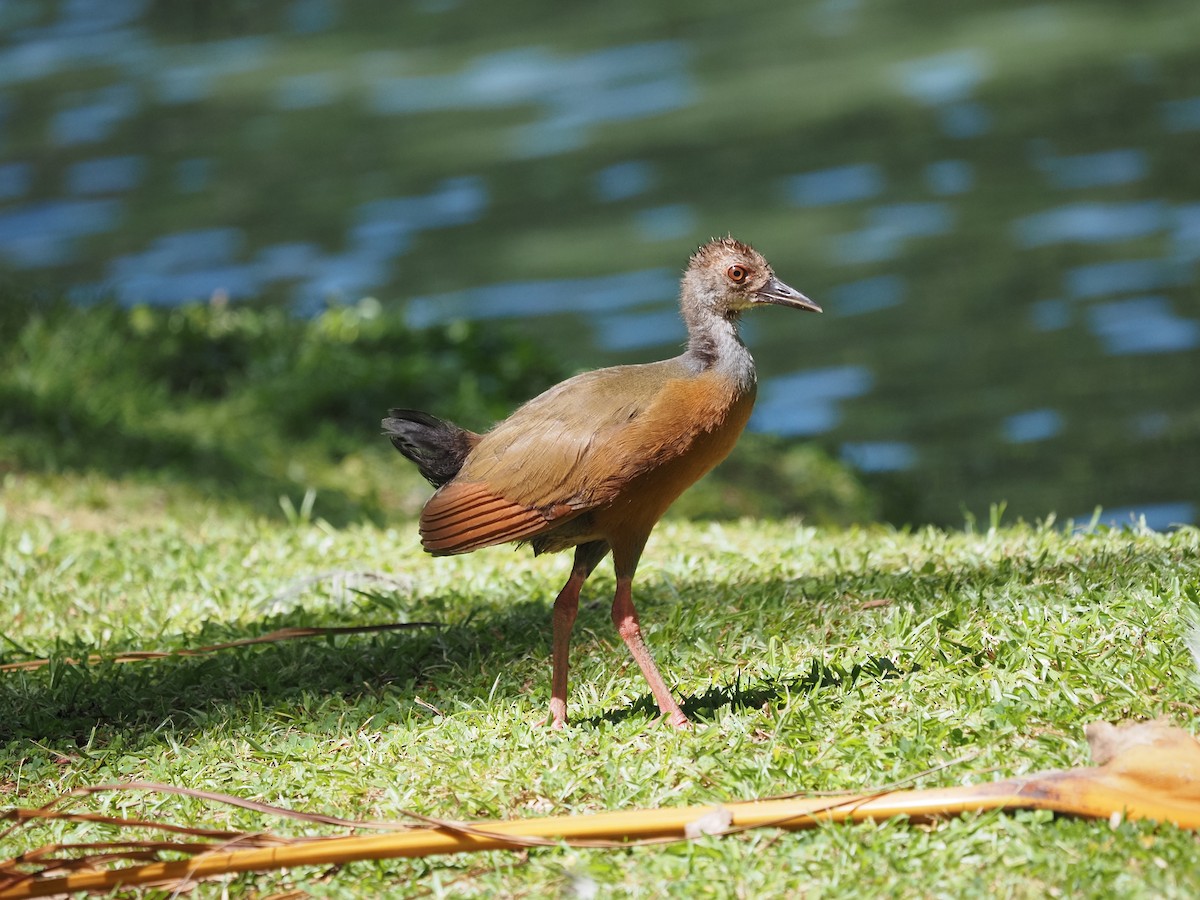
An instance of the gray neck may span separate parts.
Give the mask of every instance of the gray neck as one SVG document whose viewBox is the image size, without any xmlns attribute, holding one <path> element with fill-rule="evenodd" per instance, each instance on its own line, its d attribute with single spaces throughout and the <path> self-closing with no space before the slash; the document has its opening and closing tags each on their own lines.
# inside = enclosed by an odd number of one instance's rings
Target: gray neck
<svg viewBox="0 0 1200 900">
<path fill-rule="evenodd" d="M 711 371 L 728 379 L 737 381 L 747 390 L 756 383 L 756 374 L 753 359 L 738 335 L 738 317 L 726 318 L 710 314 L 696 316 L 688 322 L 689 342 L 683 357 L 688 366 L 697 374 Z"/>
</svg>

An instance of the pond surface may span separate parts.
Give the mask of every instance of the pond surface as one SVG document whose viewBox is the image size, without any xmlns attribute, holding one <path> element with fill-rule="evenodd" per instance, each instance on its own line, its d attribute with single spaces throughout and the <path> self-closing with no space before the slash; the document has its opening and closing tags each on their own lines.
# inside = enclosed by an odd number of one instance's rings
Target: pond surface
<svg viewBox="0 0 1200 900">
<path fill-rule="evenodd" d="M 854 0 L 651 8 L 629 2 L 575 10 L 529 0 L 498 8 L 451 0 L 350 5 L 321 0 L 252 4 L 65 1 L 0 5 L 0 266 L 87 299 L 109 295 L 126 304 L 172 304 L 213 297 L 288 303 L 300 316 L 368 295 L 399 307 L 414 328 L 469 317 L 523 330 L 578 368 L 673 355 L 685 338 L 675 311 L 678 275 L 696 244 L 728 231 L 759 246 L 784 278 L 825 306 L 821 318 L 765 310 L 745 323 L 763 383 L 752 428 L 812 441 L 912 499 L 894 517 L 953 524 L 999 500 L 1022 517 L 1085 513 L 1099 503 L 1123 520 L 1140 511 L 1156 526 L 1195 519 L 1200 499 L 1200 288 L 1200 43 L 1200 6 L 1163 0 L 1128 7 L 1104 2 L 883 4 Z"/>
</svg>

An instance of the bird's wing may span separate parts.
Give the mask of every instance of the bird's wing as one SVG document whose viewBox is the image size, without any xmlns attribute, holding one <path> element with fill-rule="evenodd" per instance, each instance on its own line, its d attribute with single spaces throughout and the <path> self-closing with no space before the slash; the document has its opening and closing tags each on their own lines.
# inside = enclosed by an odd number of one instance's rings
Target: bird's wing
<svg viewBox="0 0 1200 900">
<path fill-rule="evenodd" d="M 602 369 L 574 377 L 528 402 L 479 440 L 456 479 L 436 492 L 422 511 L 420 526 L 424 548 L 438 554 L 460 553 L 489 545 L 530 538 L 613 499 L 625 483 L 638 474 L 685 451 L 696 429 L 679 427 L 679 410 L 687 400 L 679 395 L 699 380 L 679 358 L 658 363 Z"/>
</svg>

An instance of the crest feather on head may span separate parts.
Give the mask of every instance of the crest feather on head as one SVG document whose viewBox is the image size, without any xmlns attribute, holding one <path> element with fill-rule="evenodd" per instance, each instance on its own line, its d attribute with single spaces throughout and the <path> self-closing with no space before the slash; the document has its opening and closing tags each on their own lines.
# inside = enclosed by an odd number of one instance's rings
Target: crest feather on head
<svg viewBox="0 0 1200 900">
<path fill-rule="evenodd" d="M 761 255 L 749 245 L 735 239 L 730 235 L 718 238 L 714 238 L 697 249 L 690 259 L 690 264 L 702 264 L 712 257 L 718 254 L 732 253 L 753 259 L 761 259 Z"/>
</svg>

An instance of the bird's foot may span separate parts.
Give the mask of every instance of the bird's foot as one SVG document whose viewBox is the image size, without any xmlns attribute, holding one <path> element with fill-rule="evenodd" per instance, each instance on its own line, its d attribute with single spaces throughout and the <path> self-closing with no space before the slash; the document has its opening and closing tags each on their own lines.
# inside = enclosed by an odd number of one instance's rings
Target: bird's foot
<svg viewBox="0 0 1200 900">
<path fill-rule="evenodd" d="M 567 725 L 566 704 L 556 698 L 551 701 L 548 715 L 538 722 L 538 727 L 549 727 L 554 730 L 561 730 Z"/>
<path fill-rule="evenodd" d="M 672 726 L 679 730 L 692 730 L 693 727 L 691 722 L 681 710 L 676 709 L 668 716 L 668 720 Z"/>
</svg>

